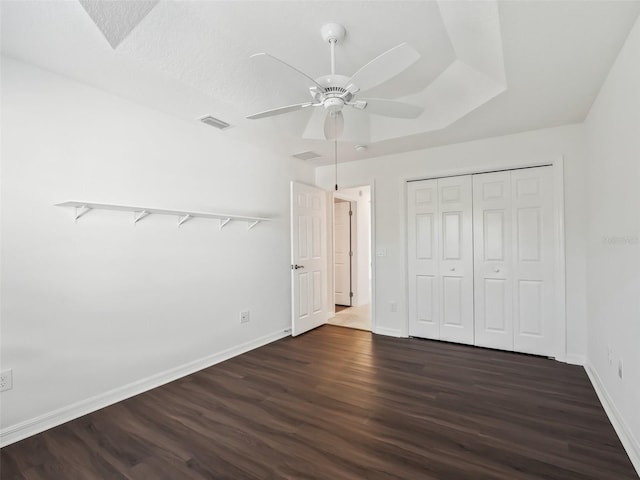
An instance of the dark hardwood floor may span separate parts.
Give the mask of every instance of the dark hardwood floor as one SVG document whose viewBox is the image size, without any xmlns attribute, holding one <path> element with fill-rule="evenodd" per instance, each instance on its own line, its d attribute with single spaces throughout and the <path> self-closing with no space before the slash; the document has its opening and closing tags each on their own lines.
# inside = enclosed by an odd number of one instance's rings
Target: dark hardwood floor
<svg viewBox="0 0 640 480">
<path fill-rule="evenodd" d="M 325 325 L 298 338 L 287 338 L 1 449 L 2 479 L 230 479 L 466 479 L 582 479 L 615 480 L 638 479 L 582 368 L 535 357 L 424 340 L 381 337 L 367 332 Z"/>
</svg>

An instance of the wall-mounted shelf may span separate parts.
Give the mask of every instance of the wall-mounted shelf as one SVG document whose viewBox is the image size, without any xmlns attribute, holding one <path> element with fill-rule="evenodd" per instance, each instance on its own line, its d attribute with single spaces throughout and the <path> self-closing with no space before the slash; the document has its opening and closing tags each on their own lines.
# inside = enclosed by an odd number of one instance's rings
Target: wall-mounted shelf
<svg viewBox="0 0 640 480">
<path fill-rule="evenodd" d="M 175 216 L 178 220 L 178 227 L 193 218 L 199 218 L 218 219 L 220 222 L 220 230 L 231 221 L 240 221 L 247 222 L 249 230 L 261 222 L 269 221 L 270 219 L 261 217 L 257 217 L 234 215 L 221 213 L 199 212 L 184 210 L 176 210 L 162 209 L 133 206 L 73 201 L 68 201 L 54 205 L 61 207 L 70 207 L 75 208 L 75 213 L 74 220 L 76 221 L 81 217 L 92 210 L 97 209 L 103 210 L 126 211 L 133 213 L 133 223 L 135 224 L 149 215 L 155 214 Z"/>
</svg>

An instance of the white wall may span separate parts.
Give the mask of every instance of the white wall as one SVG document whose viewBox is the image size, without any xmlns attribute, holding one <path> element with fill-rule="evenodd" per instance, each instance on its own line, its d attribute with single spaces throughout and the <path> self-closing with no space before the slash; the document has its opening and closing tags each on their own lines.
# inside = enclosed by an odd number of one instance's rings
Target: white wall
<svg viewBox="0 0 640 480">
<path fill-rule="evenodd" d="M 583 362 L 586 348 L 585 305 L 585 258 L 586 242 L 584 166 L 584 141 L 582 124 L 560 127 L 423 150 L 409 153 L 346 163 L 339 166 L 341 181 L 348 186 L 375 182 L 375 190 L 372 195 L 375 203 L 375 270 L 376 332 L 394 335 L 406 335 L 407 320 L 406 281 L 404 268 L 406 244 L 404 229 L 405 180 L 418 178 L 450 173 L 464 173 L 480 168 L 506 168 L 527 162 L 564 157 L 565 167 L 565 196 L 567 299 L 567 349 L 570 361 Z M 316 183 L 324 188 L 330 188 L 333 183 L 333 167 L 327 166 L 316 169 Z M 391 312 L 391 302 L 397 302 L 397 312 Z M 386 256 L 376 256 L 382 249 L 386 249 Z"/>
<path fill-rule="evenodd" d="M 192 369 L 227 351 L 278 338 L 290 324 L 289 180 L 313 182 L 313 170 L 297 160 L 277 157 L 225 138 L 225 133 L 199 123 L 180 120 L 8 58 L 2 58 L 2 247 L 1 368 L 13 368 L 13 389 L 2 393 L 1 422 L 4 443 L 65 416 L 109 399 L 113 400 L 134 390 L 121 387 L 137 382 L 138 390 L 167 378 L 163 373 L 184 365 Z M 193 219 L 177 229 L 175 217 L 149 216 L 133 227 L 130 213 L 93 211 L 73 223 L 71 210 L 52 206 L 66 199 L 271 216 L 276 219 L 247 231 L 247 223 L 230 223 L 220 232 L 217 220 Z M 250 309 L 251 323 L 239 325 L 239 311 Z M 179 368 L 170 372 L 175 377 L 185 372 Z"/>
<path fill-rule="evenodd" d="M 587 286 L 588 310 L 588 366 L 594 380 L 615 418 L 626 432 L 620 436 L 640 472 L 640 136 L 640 21 L 638 19 L 584 122 L 587 148 L 588 224 Z M 623 359 L 623 379 L 618 378 L 618 362 Z M 609 361 L 608 347 L 613 352 Z"/>
</svg>

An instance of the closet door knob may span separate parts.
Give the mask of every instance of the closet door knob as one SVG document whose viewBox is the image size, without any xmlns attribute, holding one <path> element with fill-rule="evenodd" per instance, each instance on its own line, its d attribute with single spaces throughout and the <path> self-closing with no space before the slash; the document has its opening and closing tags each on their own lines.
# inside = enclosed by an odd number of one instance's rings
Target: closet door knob
<svg viewBox="0 0 640 480">
<path fill-rule="evenodd" d="M 452 272 L 456 270 L 455 267 L 453 267 L 450 269 Z"/>
<path fill-rule="evenodd" d="M 494 272 L 499 273 L 500 271 L 500 269 L 499 268 L 495 268 L 494 271 Z"/>
</svg>

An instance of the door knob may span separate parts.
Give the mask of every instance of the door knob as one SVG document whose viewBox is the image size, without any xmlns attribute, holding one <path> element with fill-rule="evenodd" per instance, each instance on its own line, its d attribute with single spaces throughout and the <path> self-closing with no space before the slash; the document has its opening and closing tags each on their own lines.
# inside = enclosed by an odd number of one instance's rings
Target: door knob
<svg viewBox="0 0 640 480">
<path fill-rule="evenodd" d="M 494 272 L 499 273 L 500 271 L 500 269 L 499 268 L 495 268 L 494 271 Z"/>
<path fill-rule="evenodd" d="M 292 265 L 292 269 L 296 269 L 295 270 L 299 269 L 303 269 L 305 267 L 300 265 L 299 265 L 295 264 L 297 265 Z"/>
<path fill-rule="evenodd" d="M 453 267 L 450 269 L 452 272 L 456 270 L 455 267 Z"/>
</svg>

